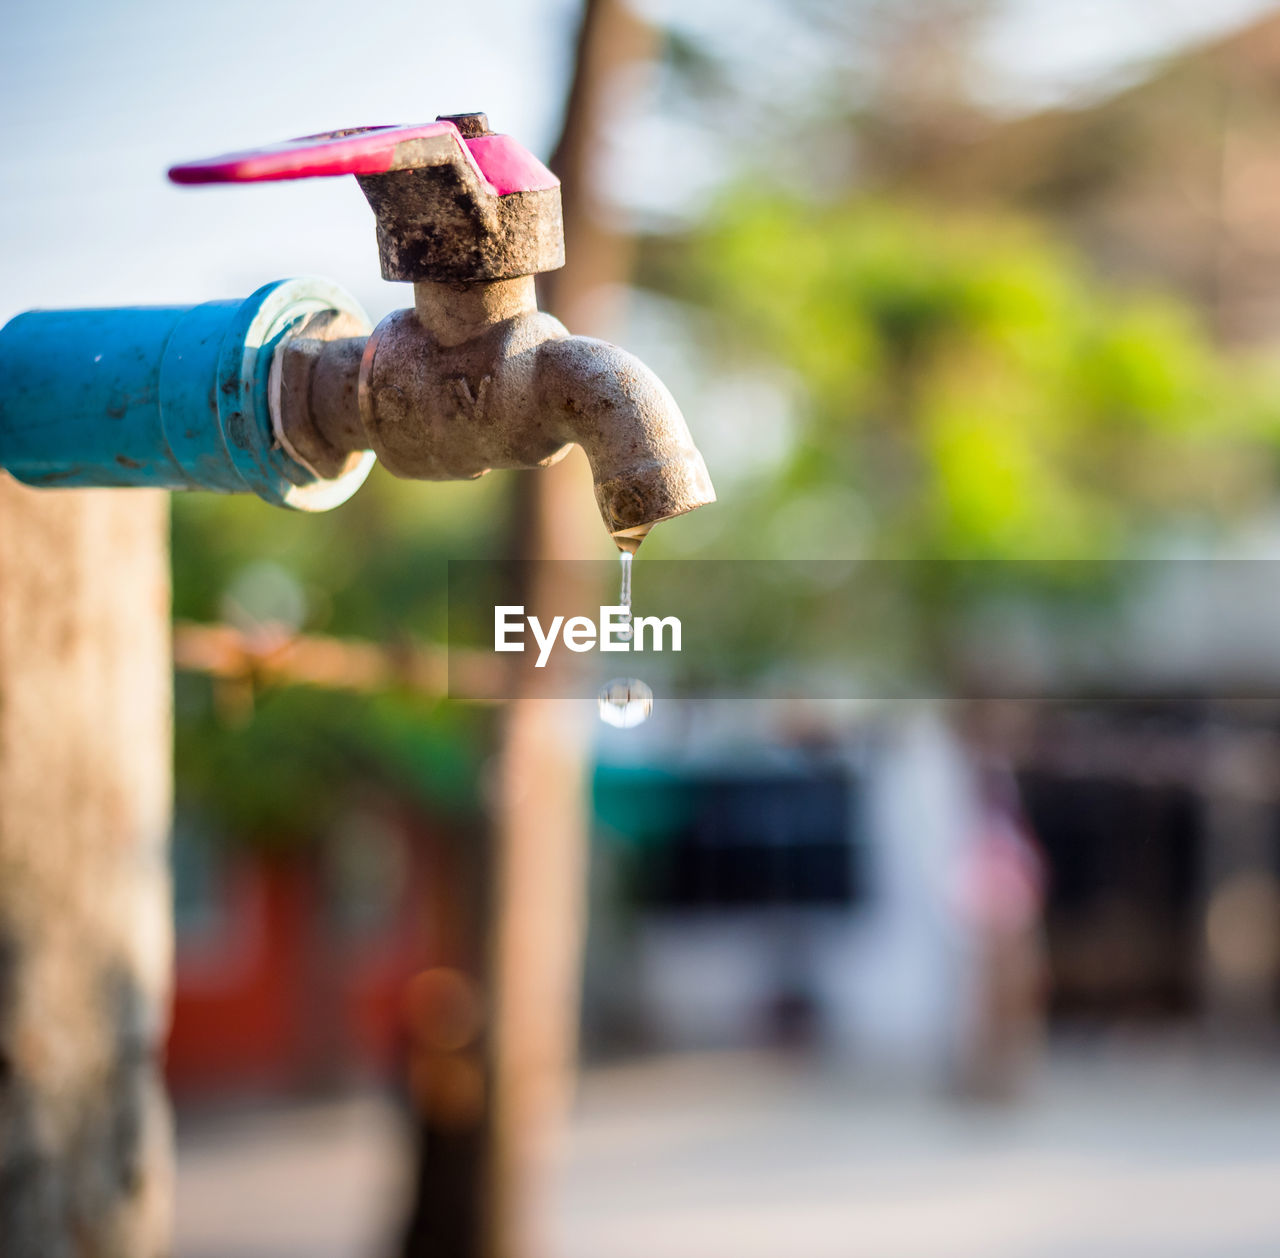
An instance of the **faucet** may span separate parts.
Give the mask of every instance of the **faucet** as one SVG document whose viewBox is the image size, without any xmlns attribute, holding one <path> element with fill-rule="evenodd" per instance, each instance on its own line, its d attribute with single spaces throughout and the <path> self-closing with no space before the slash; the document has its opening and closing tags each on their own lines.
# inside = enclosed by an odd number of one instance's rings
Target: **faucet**
<svg viewBox="0 0 1280 1258">
<path fill-rule="evenodd" d="M 394 312 L 374 328 L 349 296 L 321 281 L 294 280 L 267 286 L 245 302 L 159 310 L 28 312 L 0 330 L 0 466 L 36 485 L 135 484 L 253 490 L 271 502 L 312 510 L 335 506 L 362 484 L 374 457 L 396 476 L 428 480 L 475 479 L 491 469 L 548 467 L 578 443 L 588 456 L 603 524 L 621 548 L 634 551 L 653 524 L 715 501 L 714 489 L 676 402 L 657 376 L 631 354 L 604 341 L 574 336 L 537 306 L 534 275 L 564 265 L 559 180 L 511 137 L 491 132 L 485 114 L 472 112 L 417 126 L 356 128 L 176 166 L 169 177 L 179 184 L 243 182 L 354 174 L 374 212 L 383 278 L 413 284 L 414 307 Z"/>
</svg>

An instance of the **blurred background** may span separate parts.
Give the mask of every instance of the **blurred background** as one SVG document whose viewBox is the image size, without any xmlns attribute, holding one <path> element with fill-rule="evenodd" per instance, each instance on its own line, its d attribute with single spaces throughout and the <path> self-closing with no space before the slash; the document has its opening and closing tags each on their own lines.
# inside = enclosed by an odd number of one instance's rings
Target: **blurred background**
<svg viewBox="0 0 1280 1258">
<path fill-rule="evenodd" d="M 331 275 L 379 318 L 411 297 L 378 279 L 370 212 L 348 180 L 190 191 L 164 183 L 172 162 L 323 130 L 482 109 L 563 176 L 569 264 L 543 295 L 573 330 L 617 339 L 652 365 L 680 401 L 716 482 L 720 503 L 655 530 L 635 567 L 639 599 L 646 560 L 892 560 L 917 573 L 904 604 L 924 683 L 911 701 L 764 700 L 752 687 L 664 704 L 635 732 L 597 726 L 588 704 L 450 700 L 411 666 L 445 641 L 449 559 L 611 556 L 578 470 L 424 486 L 381 473 L 338 512 L 303 518 L 248 500 L 174 496 L 172 530 L 176 654 L 175 985 L 167 1070 L 177 1109 L 179 1258 L 495 1253 L 474 1219 L 520 1218 L 501 1253 L 600 1258 L 795 1255 L 1273 1255 L 1280 1251 L 1280 664 L 1270 652 L 1279 600 L 1280 365 L 1280 13 L 1258 0 L 695 0 L 494 0 L 482 10 L 388 0 L 369 11 L 331 3 L 130 3 L 7 7 L 0 90 L 13 123 L 0 162 L 0 319 L 34 306 L 185 302 L 243 294 L 282 275 Z M 1073 672 L 1082 615 L 1107 616 L 1129 560 L 1144 560 L 1141 594 L 1124 602 L 1136 649 Z M 1177 562 L 1247 560 L 1256 599 L 1214 602 Z M 975 642 L 987 695 L 1030 656 L 1055 678 L 1052 700 L 972 698 Z M 1069 596 L 1020 561 L 1105 560 Z M 325 662 L 305 677 L 272 666 L 273 651 L 300 636 Z M 472 1050 L 503 1017 L 529 1032 L 486 1058 Z M 530 1083 L 528 1105 L 495 1106 L 503 1071 Z M 798 629 L 794 657 L 759 662 L 759 675 L 806 666 Z M 982 561 L 963 582 L 929 561 Z M 1223 634 L 1180 635 L 1187 621 L 1225 623 Z"/>
</svg>

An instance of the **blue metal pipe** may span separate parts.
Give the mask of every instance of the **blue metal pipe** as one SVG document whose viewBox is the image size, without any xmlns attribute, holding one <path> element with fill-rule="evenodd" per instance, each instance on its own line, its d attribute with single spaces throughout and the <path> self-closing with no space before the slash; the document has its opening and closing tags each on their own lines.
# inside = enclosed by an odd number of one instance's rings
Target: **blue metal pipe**
<svg viewBox="0 0 1280 1258">
<path fill-rule="evenodd" d="M 320 279 L 294 279 L 268 284 L 243 301 L 215 301 L 196 306 L 26 312 L 0 329 L 0 467 L 36 488 L 125 486 L 255 493 L 273 504 L 314 511 L 340 505 L 363 483 L 373 462 L 372 452 L 339 477 L 327 481 L 285 452 L 275 434 L 269 396 L 271 363 L 279 347 L 311 314 L 334 309 L 357 317 L 367 334 L 371 324 L 357 303 L 341 289 Z"/>
</svg>

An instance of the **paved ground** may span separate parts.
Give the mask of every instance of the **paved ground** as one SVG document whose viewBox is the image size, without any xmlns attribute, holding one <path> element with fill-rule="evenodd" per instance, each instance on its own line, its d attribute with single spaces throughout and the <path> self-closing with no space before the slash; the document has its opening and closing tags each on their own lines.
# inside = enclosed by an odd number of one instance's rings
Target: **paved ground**
<svg viewBox="0 0 1280 1258">
<path fill-rule="evenodd" d="M 400 1118 L 388 1102 L 374 1095 L 329 1103 L 249 1108 L 218 1114 L 178 1115 L 178 1172 L 176 1214 L 176 1258 L 378 1258 L 391 1252 L 389 1242 L 402 1199 L 407 1158 Z"/>
<path fill-rule="evenodd" d="M 557 1258 L 1132 1258 L 1276 1258 L 1280 1253 L 1280 1065 L 1208 1069 L 1182 1057 L 1129 1054 L 1119 1061 L 1076 1054 L 1056 1061 L 1030 1103 L 994 1112 L 886 1090 L 768 1059 L 736 1056 L 673 1059 L 593 1072 L 585 1079 L 566 1174 L 556 1202 Z M 179 1258 L 365 1258 L 385 1252 L 386 1225 L 399 1191 L 400 1128 L 392 1111 L 374 1097 L 186 1125 L 180 1136 Z"/>
</svg>

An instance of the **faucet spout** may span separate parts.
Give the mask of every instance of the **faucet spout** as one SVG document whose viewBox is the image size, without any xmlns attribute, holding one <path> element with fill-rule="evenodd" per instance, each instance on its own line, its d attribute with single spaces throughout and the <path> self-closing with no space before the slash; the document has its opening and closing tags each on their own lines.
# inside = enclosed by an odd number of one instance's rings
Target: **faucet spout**
<svg viewBox="0 0 1280 1258">
<path fill-rule="evenodd" d="M 391 313 L 365 341 L 340 322 L 315 318 L 281 349 L 273 400 L 276 436 L 299 463 L 330 473 L 370 447 L 391 474 L 415 479 L 448 480 L 478 477 L 493 468 L 542 468 L 562 458 L 574 442 L 582 447 L 591 465 L 597 504 L 606 527 L 621 549 L 634 551 L 652 525 L 715 501 L 715 491 L 678 405 L 658 377 L 634 356 L 608 342 L 570 335 L 555 318 L 537 309 L 532 276 L 468 285 L 421 281 L 415 285 L 415 308 Z"/>
<path fill-rule="evenodd" d="M 715 492 L 705 465 L 677 403 L 660 379 L 635 356 L 607 341 L 571 336 L 544 342 L 538 349 L 536 372 L 539 406 L 559 436 L 582 447 L 591 466 L 597 504 L 606 527 L 622 549 L 634 550 L 653 525 L 715 501 Z"/>
</svg>

